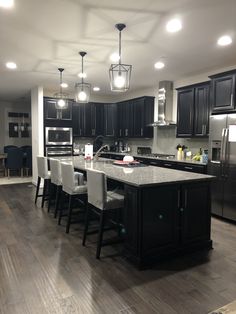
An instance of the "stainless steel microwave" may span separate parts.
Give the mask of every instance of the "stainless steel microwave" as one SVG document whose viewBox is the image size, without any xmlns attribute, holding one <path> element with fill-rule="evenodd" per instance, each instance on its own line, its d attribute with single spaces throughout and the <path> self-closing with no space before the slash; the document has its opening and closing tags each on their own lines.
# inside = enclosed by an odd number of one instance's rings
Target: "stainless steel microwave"
<svg viewBox="0 0 236 314">
<path fill-rule="evenodd" d="M 72 128 L 62 127 L 46 127 L 45 130 L 46 145 L 72 145 Z"/>
</svg>

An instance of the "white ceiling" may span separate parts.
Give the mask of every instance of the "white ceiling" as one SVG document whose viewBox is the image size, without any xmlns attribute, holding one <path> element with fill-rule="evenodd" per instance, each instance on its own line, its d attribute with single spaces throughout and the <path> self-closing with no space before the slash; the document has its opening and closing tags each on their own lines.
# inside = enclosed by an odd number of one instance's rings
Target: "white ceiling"
<svg viewBox="0 0 236 314">
<path fill-rule="evenodd" d="M 85 70 L 87 74 L 87 81 L 93 85 L 101 87 L 101 94 L 110 94 L 108 71 L 110 63 L 109 57 L 111 53 L 117 50 L 118 42 L 118 32 L 113 26 L 119 22 L 126 23 L 127 27 L 122 33 L 122 58 L 124 63 L 133 65 L 131 85 L 131 90 L 155 86 L 160 79 L 176 80 L 188 76 L 224 66 L 236 65 L 236 0 L 98 0 L 15 0 L 15 5 L 13 9 L 0 9 L 0 100 L 13 100 L 21 97 L 28 93 L 33 86 L 41 85 L 48 89 L 57 91 L 59 76 L 57 67 L 65 67 L 64 80 L 68 82 L 72 91 L 75 82 L 79 80 L 77 74 L 81 67 L 81 59 L 77 52 L 84 50 L 88 53 L 85 59 Z M 182 20 L 183 28 L 180 32 L 172 34 L 166 32 L 165 27 L 166 22 L 173 17 L 178 17 Z M 217 47 L 216 42 L 218 37 L 227 33 L 233 37 L 233 45 L 226 47 Z M 160 71 L 155 70 L 153 65 L 160 57 L 164 57 L 166 67 Z M 15 61 L 19 67 L 16 71 L 7 70 L 4 63 L 8 61 Z"/>
</svg>

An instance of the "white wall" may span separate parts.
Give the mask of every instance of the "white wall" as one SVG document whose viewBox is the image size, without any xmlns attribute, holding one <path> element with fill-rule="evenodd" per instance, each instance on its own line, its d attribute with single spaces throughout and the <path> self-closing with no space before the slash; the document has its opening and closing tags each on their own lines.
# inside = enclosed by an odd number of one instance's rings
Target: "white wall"
<svg viewBox="0 0 236 314">
<path fill-rule="evenodd" d="M 36 87 L 31 90 L 31 103 L 32 125 L 32 173 L 33 177 L 32 180 L 33 184 L 36 184 L 38 175 L 37 168 L 37 164 L 36 157 L 39 155 L 43 155 L 44 151 L 43 122 L 43 87 Z"/>
</svg>

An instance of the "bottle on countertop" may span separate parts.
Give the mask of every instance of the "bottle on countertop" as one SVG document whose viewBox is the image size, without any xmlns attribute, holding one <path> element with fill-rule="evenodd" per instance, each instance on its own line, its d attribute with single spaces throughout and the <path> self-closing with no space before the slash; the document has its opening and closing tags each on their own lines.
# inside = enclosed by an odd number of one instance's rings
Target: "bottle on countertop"
<svg viewBox="0 0 236 314">
<path fill-rule="evenodd" d="M 182 147 L 179 147 L 177 153 L 177 160 L 182 160 L 183 158 L 183 152 Z"/>
</svg>

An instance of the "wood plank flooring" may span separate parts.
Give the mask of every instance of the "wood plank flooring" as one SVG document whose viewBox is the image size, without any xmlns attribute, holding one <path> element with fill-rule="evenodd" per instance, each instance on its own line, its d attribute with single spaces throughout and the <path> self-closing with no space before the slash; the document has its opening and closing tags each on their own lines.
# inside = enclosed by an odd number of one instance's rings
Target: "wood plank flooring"
<svg viewBox="0 0 236 314">
<path fill-rule="evenodd" d="M 0 186 L 0 313 L 22 313 L 26 314 L 61 313 L 94 313 L 121 314 L 146 313 L 169 314 L 184 313 L 204 314 L 220 307 L 236 299 L 236 226 L 212 218 L 212 237 L 215 249 L 209 252 L 190 255 L 160 264 L 153 269 L 144 271 L 139 271 L 121 256 L 122 247 L 103 247 L 101 261 L 95 260 L 95 237 L 89 237 L 87 247 L 81 246 L 83 224 L 72 225 L 70 235 L 65 234 L 65 226 L 58 226 L 52 214 L 48 214 L 46 209 L 34 205 L 35 188 L 27 184 Z"/>
</svg>

